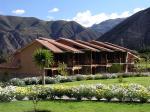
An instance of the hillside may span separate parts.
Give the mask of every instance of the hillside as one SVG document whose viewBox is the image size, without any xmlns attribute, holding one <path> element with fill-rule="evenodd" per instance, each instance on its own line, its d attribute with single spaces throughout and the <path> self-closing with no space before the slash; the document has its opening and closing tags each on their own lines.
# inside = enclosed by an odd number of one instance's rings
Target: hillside
<svg viewBox="0 0 150 112">
<path fill-rule="evenodd" d="M 42 36 L 44 37 L 56 39 L 60 37 L 75 39 L 78 39 L 85 40 L 85 41 L 98 38 L 100 35 L 100 34 L 96 32 L 84 27 L 77 23 L 73 21 L 61 21 L 63 20 L 57 21 L 46 21 L 40 20 L 36 18 L 30 17 L 24 17 L 6 16 L 2 16 L 1 14 L 0 19 L 0 50 L 1 54 L 5 54 L 13 52 L 17 49 L 22 47 L 30 42 L 35 39 Z"/>
<path fill-rule="evenodd" d="M 97 39 L 97 40 L 102 41 L 106 41 L 120 45 L 127 47 L 131 49 L 139 50 L 142 49 L 146 49 L 150 48 L 150 8 L 147 9 L 142 11 L 141 11 L 135 14 L 128 18 L 118 25 L 111 30 L 106 33 L 102 36 Z"/>
<path fill-rule="evenodd" d="M 100 33 L 103 34 L 107 32 L 113 28 L 124 20 L 126 19 L 124 18 L 118 18 L 116 19 L 110 19 L 102 22 L 98 24 L 94 24 L 90 29 L 92 29 L 92 30 Z"/>
</svg>

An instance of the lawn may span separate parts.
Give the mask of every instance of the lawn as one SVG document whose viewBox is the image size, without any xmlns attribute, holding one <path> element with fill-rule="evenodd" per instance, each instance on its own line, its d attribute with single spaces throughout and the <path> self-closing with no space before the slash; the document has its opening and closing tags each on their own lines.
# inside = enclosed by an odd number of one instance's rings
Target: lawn
<svg viewBox="0 0 150 112">
<path fill-rule="evenodd" d="M 75 101 L 57 100 L 53 101 L 43 101 L 39 102 L 38 107 L 38 108 L 44 110 L 42 109 L 52 110 L 52 112 L 149 112 L 150 110 L 150 103 L 144 103 L 146 104 L 138 103 L 125 103 L 113 102 L 109 103 L 107 102 L 89 101 L 79 101 L 81 102 Z M 13 101 L 15 102 L 5 103 L 0 103 L 0 112 L 25 112 L 33 109 L 33 106 L 32 101 Z M 58 85 L 77 86 L 83 84 L 87 85 L 88 84 L 96 84 L 100 83 L 107 84 L 115 84 L 119 83 L 118 80 L 119 79 L 102 79 L 100 80 L 88 80 L 72 82 L 57 84 L 52 84 L 55 85 L 53 86 Z M 129 77 L 127 78 L 123 78 L 123 83 L 137 83 L 146 86 L 150 86 L 150 77 Z"/>
<path fill-rule="evenodd" d="M 44 101 L 40 102 L 38 106 L 40 110 L 41 109 L 48 109 L 53 111 L 51 112 L 149 112 L 150 110 L 150 104 L 131 103 L 130 104 L 126 103 L 109 103 L 105 102 L 89 101 L 75 102 L 77 101 L 63 101 L 59 100 L 61 101 Z M 24 112 L 28 110 L 32 110 L 33 106 L 32 102 L 30 101 L 19 101 L 15 102 L 5 103 L 0 103 L 0 112 Z"/>
<path fill-rule="evenodd" d="M 85 85 L 90 84 L 96 84 L 100 83 L 107 84 L 115 84 L 119 83 L 118 80 L 119 79 L 102 79 L 100 80 L 87 80 L 81 81 L 69 82 L 65 83 L 53 84 L 56 85 L 64 85 L 71 86 L 75 86 L 83 84 L 87 84 Z M 140 84 L 146 86 L 150 86 L 150 77 L 131 77 L 127 78 L 123 78 L 123 83 L 135 83 Z"/>
</svg>

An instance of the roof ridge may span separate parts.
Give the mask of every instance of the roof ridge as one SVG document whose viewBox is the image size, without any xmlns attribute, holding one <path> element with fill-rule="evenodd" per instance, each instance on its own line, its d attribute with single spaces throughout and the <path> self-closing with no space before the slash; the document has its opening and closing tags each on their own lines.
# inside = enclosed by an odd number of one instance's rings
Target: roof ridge
<svg viewBox="0 0 150 112">
<path fill-rule="evenodd" d="M 53 39 L 44 38 L 40 38 L 40 39 L 48 41 L 50 43 L 55 45 L 56 46 L 61 47 L 66 50 L 68 51 L 77 52 L 81 53 L 82 51 L 79 50 L 66 45 L 58 42 Z"/>
<path fill-rule="evenodd" d="M 112 43 L 107 42 L 103 42 L 105 43 L 113 46 L 118 47 L 121 49 L 134 53 L 136 53 L 134 51 L 125 47 L 117 45 Z"/>
<path fill-rule="evenodd" d="M 101 42 L 93 40 L 90 42 L 95 42 L 99 44 L 101 44 L 107 47 L 111 48 L 115 50 L 118 50 L 124 52 L 126 51 L 124 50 L 111 45 L 106 44 L 103 42 Z"/>
<path fill-rule="evenodd" d="M 59 40 L 64 39 L 62 40 L 68 41 L 81 47 L 91 50 L 96 51 L 100 51 L 98 49 L 91 47 L 81 43 L 75 41 L 75 40 L 63 38 L 61 38 L 57 40 Z"/>
<path fill-rule="evenodd" d="M 106 51 L 113 52 L 113 50 L 103 47 L 93 44 L 92 43 L 80 40 L 75 40 L 78 42 L 80 42 L 87 45 L 87 44 L 98 49 L 103 50 L 101 51 Z"/>
</svg>

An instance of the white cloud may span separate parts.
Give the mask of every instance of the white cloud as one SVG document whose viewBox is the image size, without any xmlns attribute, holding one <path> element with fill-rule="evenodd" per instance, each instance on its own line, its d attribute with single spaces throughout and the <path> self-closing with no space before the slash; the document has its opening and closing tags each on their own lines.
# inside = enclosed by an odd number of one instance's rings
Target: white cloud
<svg viewBox="0 0 150 112">
<path fill-rule="evenodd" d="M 22 9 L 15 9 L 17 10 L 13 10 L 12 13 L 20 15 L 24 14 L 26 11 Z"/>
<path fill-rule="evenodd" d="M 53 19 L 55 18 L 51 16 L 47 16 L 47 21 L 55 20 Z"/>
<path fill-rule="evenodd" d="M 97 24 L 101 22 L 109 19 L 124 18 L 128 17 L 137 12 L 144 9 L 145 8 L 137 8 L 135 9 L 131 10 L 133 11 L 125 11 L 121 13 L 115 13 L 117 12 L 109 14 L 107 13 L 100 13 L 93 15 L 90 10 L 87 10 L 83 12 L 78 12 L 75 17 L 74 17 L 70 20 L 73 20 L 77 22 L 86 27 L 89 27 L 93 25 L 93 24 Z"/>
<path fill-rule="evenodd" d="M 50 9 L 48 12 L 50 13 L 59 12 L 59 8 L 52 8 L 54 9 Z"/>
<path fill-rule="evenodd" d="M 136 13 L 140 11 L 146 9 L 144 8 L 135 8 L 133 11 L 133 13 Z"/>
</svg>

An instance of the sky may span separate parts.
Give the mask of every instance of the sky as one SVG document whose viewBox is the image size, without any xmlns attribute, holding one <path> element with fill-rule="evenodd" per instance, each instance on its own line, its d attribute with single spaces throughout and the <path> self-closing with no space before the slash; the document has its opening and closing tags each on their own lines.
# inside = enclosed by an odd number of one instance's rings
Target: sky
<svg viewBox="0 0 150 112">
<path fill-rule="evenodd" d="M 128 17 L 141 10 L 143 10 L 149 7 L 150 7 L 150 0 L 0 0 L 0 15 L 10 15 L 14 16 L 31 17 L 35 17 L 44 20 L 48 21 L 51 20 L 60 20 L 75 21 L 86 27 L 89 27 L 93 25 L 93 24 L 97 24 L 103 21 L 110 19 L 121 18 Z"/>
</svg>

